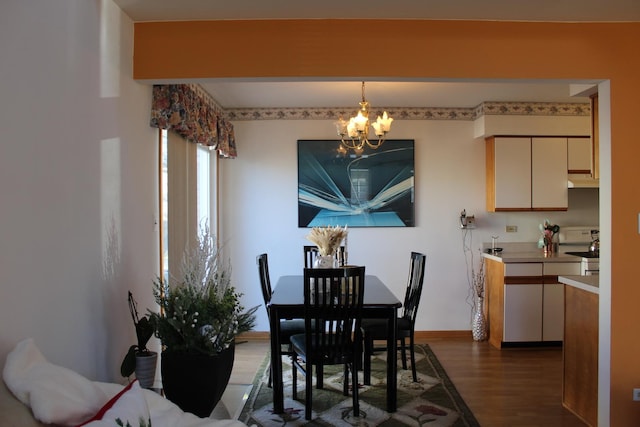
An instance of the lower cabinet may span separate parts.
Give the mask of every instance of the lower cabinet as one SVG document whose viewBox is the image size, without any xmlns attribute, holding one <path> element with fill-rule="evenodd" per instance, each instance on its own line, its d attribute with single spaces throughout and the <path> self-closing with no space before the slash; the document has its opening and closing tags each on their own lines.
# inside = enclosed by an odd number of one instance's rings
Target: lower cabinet
<svg viewBox="0 0 640 427">
<path fill-rule="evenodd" d="M 541 327 L 543 320 L 542 312 L 543 298 L 543 284 L 504 284 L 504 331 L 503 342 L 533 342 L 542 340 L 542 331 Z"/>
<path fill-rule="evenodd" d="M 543 301 L 542 341 L 548 342 L 557 341 L 563 341 L 564 331 L 564 285 L 557 283 L 544 283 Z"/>
<path fill-rule="evenodd" d="M 503 263 L 486 258 L 486 271 L 489 325 L 489 342 L 499 348 L 511 346 L 544 345 L 560 344 L 563 340 L 564 328 L 564 286 L 557 281 L 557 275 L 579 274 L 579 263 L 544 263 L 540 262 L 524 263 Z"/>
</svg>

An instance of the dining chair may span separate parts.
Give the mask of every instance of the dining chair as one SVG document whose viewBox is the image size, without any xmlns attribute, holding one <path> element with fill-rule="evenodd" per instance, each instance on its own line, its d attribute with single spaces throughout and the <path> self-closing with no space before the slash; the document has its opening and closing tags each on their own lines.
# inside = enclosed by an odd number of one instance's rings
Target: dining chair
<svg viewBox="0 0 640 427">
<path fill-rule="evenodd" d="M 396 335 L 400 343 L 403 369 L 407 370 L 406 355 L 406 344 L 405 339 L 409 337 L 409 348 L 413 381 L 417 382 L 417 376 L 415 360 L 414 337 L 415 321 L 423 287 L 426 255 L 412 251 L 410 259 L 410 267 L 407 286 L 401 315 L 397 320 L 397 328 Z M 371 358 L 374 351 L 385 350 L 387 347 L 374 347 L 374 340 L 386 340 L 388 328 L 387 321 L 382 319 L 363 319 L 362 324 L 364 355 L 363 368 L 364 384 L 368 386 L 371 382 Z"/>
<path fill-rule="evenodd" d="M 318 250 L 317 246 L 307 245 L 303 246 L 304 258 L 304 268 L 313 268 L 315 259 L 318 255 Z M 345 246 L 340 246 L 337 251 L 335 255 L 338 262 L 338 266 L 344 266 L 346 262 L 345 255 Z"/>
<path fill-rule="evenodd" d="M 292 357 L 293 355 L 290 342 L 290 337 L 295 334 L 304 333 L 305 329 L 304 320 L 300 319 L 284 319 L 280 321 L 280 342 L 287 347 L 281 350 L 282 354 Z M 268 255 L 264 253 L 257 256 L 256 261 L 258 266 L 260 282 L 265 306 L 267 312 L 268 318 L 270 318 L 268 306 L 271 299 L 272 290 L 268 265 Z M 271 387 L 272 381 L 271 371 L 269 371 L 268 387 Z"/>
<path fill-rule="evenodd" d="M 290 338 L 294 354 L 292 361 L 293 381 L 292 379 L 293 399 L 297 397 L 297 375 L 300 371 L 305 377 L 305 419 L 310 421 L 312 410 L 312 388 L 313 366 L 316 366 L 316 380 L 318 384 L 322 381 L 322 371 L 324 365 L 344 364 L 343 395 L 349 396 L 349 373 L 351 373 L 351 385 L 354 416 L 360 416 L 357 371 L 357 366 L 362 355 L 360 329 L 365 282 L 365 267 L 350 267 L 348 268 L 314 269 L 304 268 L 304 309 L 305 333 L 294 335 Z"/>
</svg>

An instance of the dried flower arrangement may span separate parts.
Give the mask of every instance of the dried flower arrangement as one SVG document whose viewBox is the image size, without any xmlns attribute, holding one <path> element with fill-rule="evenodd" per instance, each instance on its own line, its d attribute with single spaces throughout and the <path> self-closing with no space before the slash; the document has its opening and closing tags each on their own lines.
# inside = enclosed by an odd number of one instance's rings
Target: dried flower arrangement
<svg viewBox="0 0 640 427">
<path fill-rule="evenodd" d="M 479 270 L 476 272 L 472 270 L 472 285 L 475 296 L 479 298 L 484 298 L 484 290 L 485 276 L 484 267 L 485 261 L 484 263 L 484 258 L 480 257 Z"/>
<path fill-rule="evenodd" d="M 344 228 L 337 226 L 334 227 L 329 226 L 325 227 L 313 227 L 310 232 L 306 237 L 310 241 L 315 244 L 318 248 L 319 255 L 324 256 L 329 256 L 334 254 L 339 248 L 341 243 L 348 233 L 346 225 Z"/>
</svg>

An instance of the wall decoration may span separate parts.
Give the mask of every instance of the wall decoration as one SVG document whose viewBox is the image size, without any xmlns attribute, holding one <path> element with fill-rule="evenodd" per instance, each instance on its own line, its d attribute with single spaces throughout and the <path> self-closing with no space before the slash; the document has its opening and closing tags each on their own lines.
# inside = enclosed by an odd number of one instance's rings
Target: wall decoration
<svg viewBox="0 0 640 427">
<path fill-rule="evenodd" d="M 359 154 L 342 148 L 339 140 L 298 140 L 298 227 L 333 226 L 364 227 L 415 227 L 414 206 L 414 140 L 386 140 L 382 146 L 375 150 L 368 149 Z"/>
</svg>

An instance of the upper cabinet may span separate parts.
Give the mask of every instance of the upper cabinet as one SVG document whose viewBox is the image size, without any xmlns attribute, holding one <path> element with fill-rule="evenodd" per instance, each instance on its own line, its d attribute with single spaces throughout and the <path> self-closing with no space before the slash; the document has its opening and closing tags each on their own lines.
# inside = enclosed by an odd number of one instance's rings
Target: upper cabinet
<svg viewBox="0 0 640 427">
<path fill-rule="evenodd" d="M 564 211 L 568 209 L 568 190 L 567 186 L 568 176 L 568 137 L 507 137 L 495 136 L 486 139 L 487 211 Z"/>
<path fill-rule="evenodd" d="M 593 159 L 591 138 L 587 137 L 570 137 L 568 140 L 568 173 L 573 174 L 592 174 L 592 160 Z"/>
</svg>

